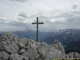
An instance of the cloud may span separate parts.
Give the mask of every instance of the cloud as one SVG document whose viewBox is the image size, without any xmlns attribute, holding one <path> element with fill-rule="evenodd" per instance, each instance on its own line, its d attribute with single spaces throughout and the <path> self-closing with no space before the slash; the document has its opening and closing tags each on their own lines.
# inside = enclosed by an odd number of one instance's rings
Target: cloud
<svg viewBox="0 0 80 60">
<path fill-rule="evenodd" d="M 23 11 L 23 12 L 18 13 L 18 15 L 20 18 L 19 17 L 20 20 L 32 17 L 30 14 Z"/>
<path fill-rule="evenodd" d="M 7 31 L 14 30 L 12 31 L 17 30 L 21 30 L 22 28 L 22 30 L 26 28 L 30 28 L 31 27 L 32 29 L 33 25 L 32 24 L 21 21 L 10 21 L 8 22 L 7 22 L 3 23 L 5 22 L 0 22 L 0 32 L 1 30 L 3 31 Z M 3 29 L 3 27 L 4 27 L 4 28 Z"/>
<path fill-rule="evenodd" d="M 42 12 L 42 13 L 38 13 L 38 17 L 39 17 L 39 22 L 44 22 L 44 24 L 39 25 L 39 29 L 54 28 L 54 29 L 65 29 L 65 28 L 80 28 L 79 24 L 80 24 L 80 17 L 79 16 L 80 16 L 80 12 L 79 11 L 69 11 L 69 12 L 65 12 L 65 11 L 61 13 L 61 12 L 58 12 L 59 14 L 55 15 L 56 13 L 52 12 L 47 13 L 47 15 L 46 15 L 46 13 L 45 14 Z M 27 17 L 24 17 L 25 14 L 27 16 L 26 13 L 22 14 L 22 15 L 18 16 L 20 18 L 22 17 L 23 19 L 21 19 L 21 20 L 19 19 L 19 20 L 16 20 L 14 21 L 14 20 L 13 21 L 11 20 L 11 21 L 7 22 L 7 20 L 4 19 L 0 19 L 1 21 L 3 21 L 3 22 L 5 21 L 5 23 L 4 24 L 2 24 L 4 28 L 5 28 L 7 29 L 10 28 L 11 29 L 14 30 L 14 29 L 17 30 L 18 29 L 32 28 L 32 29 L 35 29 L 36 28 L 36 25 L 33 25 L 31 24 L 33 20 L 33 22 L 36 21 L 36 16 L 37 14 L 34 14 L 34 18 L 32 17 L 27 18 Z M 33 16 L 33 15 L 30 15 L 30 16 Z M 47 15 L 49 15 L 48 17 Z M 30 23 L 28 23 L 30 21 Z M 28 20 L 26 21 L 26 20 Z M 51 13 L 52 13 L 52 14 Z M 24 20 L 25 19 L 25 20 Z M 1 25 L 1 24 L 0 24 Z M 5 24 L 5 25 L 4 24 Z M 12 28 L 13 27 L 13 28 Z"/>
<path fill-rule="evenodd" d="M 28 25 L 29 24 L 21 21 L 12 21 L 8 23 L 8 24 L 12 26 L 23 27 L 27 27 Z"/>
<path fill-rule="evenodd" d="M 22 2 L 26 2 L 28 0 L 9 0 L 11 1 Z"/>
<path fill-rule="evenodd" d="M 4 18 L 0 18 L 0 21 L 5 21 L 5 19 Z"/>
<path fill-rule="evenodd" d="M 5 22 L 5 18 L 0 18 L 0 24 L 4 24 Z"/>
<path fill-rule="evenodd" d="M 18 17 L 18 20 L 24 20 L 26 19 L 22 17 Z"/>
<path fill-rule="evenodd" d="M 72 9 L 75 9 L 80 5 L 76 4 L 72 6 Z"/>
<path fill-rule="evenodd" d="M 53 15 L 52 18 L 57 20 L 57 18 L 60 22 L 61 20 L 65 22 L 65 20 L 68 21 L 68 22 L 74 20 L 72 21 L 77 20 L 79 20 L 80 19 L 79 15 L 80 17 L 80 12 L 78 11 L 71 11 L 67 12 L 63 12 L 56 16 Z"/>
</svg>

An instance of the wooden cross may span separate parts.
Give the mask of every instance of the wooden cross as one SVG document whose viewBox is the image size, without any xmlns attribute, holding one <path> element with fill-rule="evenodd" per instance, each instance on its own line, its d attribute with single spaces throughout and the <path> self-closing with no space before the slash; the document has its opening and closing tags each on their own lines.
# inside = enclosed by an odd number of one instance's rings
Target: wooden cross
<svg viewBox="0 0 80 60">
<path fill-rule="evenodd" d="M 37 22 L 31 24 L 37 24 L 36 30 L 37 28 L 36 36 L 36 40 L 38 43 L 38 24 L 43 24 L 43 22 L 38 22 L 38 16 L 37 18 Z"/>
</svg>

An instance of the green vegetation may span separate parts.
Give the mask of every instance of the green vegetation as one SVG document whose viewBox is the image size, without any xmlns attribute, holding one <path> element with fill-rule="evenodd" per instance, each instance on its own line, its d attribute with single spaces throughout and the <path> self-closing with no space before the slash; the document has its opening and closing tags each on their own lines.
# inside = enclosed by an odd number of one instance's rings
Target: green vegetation
<svg viewBox="0 0 80 60">
<path fill-rule="evenodd" d="M 66 46 L 68 45 L 63 45 L 64 48 L 68 47 Z"/>
</svg>

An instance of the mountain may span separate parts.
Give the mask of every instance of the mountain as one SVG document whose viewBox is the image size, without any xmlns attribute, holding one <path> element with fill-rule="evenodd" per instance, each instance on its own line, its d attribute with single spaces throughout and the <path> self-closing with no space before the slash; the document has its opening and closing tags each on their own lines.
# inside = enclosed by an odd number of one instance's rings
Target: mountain
<svg viewBox="0 0 80 60">
<path fill-rule="evenodd" d="M 49 36 L 41 40 L 50 44 L 52 44 L 55 39 L 59 40 L 59 41 L 63 43 L 61 44 L 67 44 L 73 41 L 75 41 L 75 40 L 80 33 L 80 29 L 64 29 L 66 30 L 62 30 L 54 31 L 54 32 L 52 36 Z"/>
<path fill-rule="evenodd" d="M 52 44 L 55 39 L 59 40 L 62 44 L 67 44 L 75 40 L 80 33 L 80 29 L 68 29 L 56 30 L 42 29 L 43 30 L 39 30 L 39 41 L 42 42 L 43 41 L 47 43 Z M 18 31 L 15 31 L 11 32 L 17 35 L 21 38 L 24 37 L 30 39 L 36 40 L 36 30 L 32 29 L 28 29 L 30 28 L 27 29 Z M 2 33 L 0 32 L 0 34 L 4 34 Z"/>
<path fill-rule="evenodd" d="M 25 37 L 29 39 L 37 40 L 36 39 L 36 30 L 30 29 L 26 29 L 22 31 L 17 31 L 11 32 L 19 36 L 20 38 Z M 43 40 L 41 39 L 45 38 L 49 36 L 52 36 L 53 35 L 53 31 L 51 30 L 52 31 L 43 30 L 39 30 L 39 40 Z"/>
<path fill-rule="evenodd" d="M 72 50 L 76 51 L 80 53 L 80 34 L 79 34 L 74 41 L 73 41 L 68 44 L 67 45 L 65 49 L 67 50 L 65 51 L 71 50 L 72 52 Z"/>
<path fill-rule="evenodd" d="M 68 29 L 56 30 L 42 29 L 43 30 L 39 30 L 39 41 L 43 42 L 41 41 L 43 41 L 47 43 L 52 44 L 55 39 L 59 40 L 62 44 L 67 44 L 75 40 L 80 33 L 80 29 Z M 18 31 L 15 31 L 11 32 L 17 35 L 21 38 L 24 37 L 30 39 L 36 40 L 36 30 L 32 29 L 28 29 L 30 28 L 27 29 Z M 4 33 L 0 32 L 0 35 Z"/>
</svg>

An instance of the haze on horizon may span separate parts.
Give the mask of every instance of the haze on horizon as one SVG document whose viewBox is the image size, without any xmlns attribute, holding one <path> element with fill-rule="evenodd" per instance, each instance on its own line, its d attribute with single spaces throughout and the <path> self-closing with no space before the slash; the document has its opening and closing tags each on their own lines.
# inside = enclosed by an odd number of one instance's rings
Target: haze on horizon
<svg viewBox="0 0 80 60">
<path fill-rule="evenodd" d="M 80 0 L 65 0 L 67 1 L 63 0 L 0 0 L 0 31 L 7 31 L 12 30 L 16 30 L 20 29 L 18 30 L 29 28 L 36 29 L 36 26 L 31 24 L 33 23 L 31 22 L 35 22 L 36 21 L 36 17 L 39 17 L 39 21 L 42 22 L 43 22 L 45 23 L 41 25 L 40 24 L 39 29 L 45 29 L 49 28 L 56 29 L 60 29 L 75 28 L 80 28 Z"/>
</svg>

